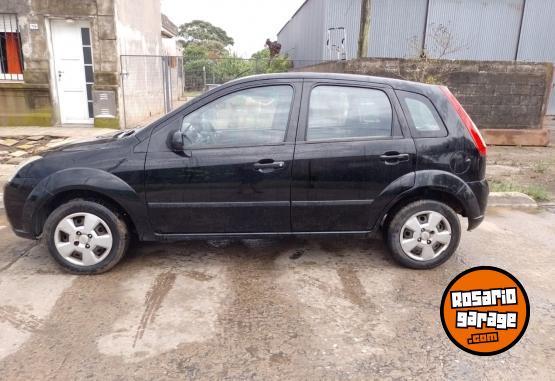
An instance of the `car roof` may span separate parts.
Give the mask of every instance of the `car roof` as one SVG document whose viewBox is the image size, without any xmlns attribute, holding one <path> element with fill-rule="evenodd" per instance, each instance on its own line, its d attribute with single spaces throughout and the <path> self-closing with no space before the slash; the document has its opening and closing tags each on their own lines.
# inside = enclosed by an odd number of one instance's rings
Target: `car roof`
<svg viewBox="0 0 555 381">
<path fill-rule="evenodd" d="M 327 80 L 350 81 L 365 82 L 386 85 L 396 89 L 407 90 L 424 87 L 428 87 L 431 85 L 421 83 L 398 79 L 384 77 L 363 75 L 320 72 L 289 72 L 285 73 L 263 74 L 244 77 L 225 83 L 228 85 L 256 81 L 279 79 L 296 79 Z"/>
</svg>

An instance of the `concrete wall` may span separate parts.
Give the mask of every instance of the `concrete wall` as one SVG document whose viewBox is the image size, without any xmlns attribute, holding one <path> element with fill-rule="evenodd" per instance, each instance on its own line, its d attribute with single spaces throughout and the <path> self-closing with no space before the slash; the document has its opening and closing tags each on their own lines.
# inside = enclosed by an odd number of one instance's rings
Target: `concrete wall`
<svg viewBox="0 0 555 381">
<path fill-rule="evenodd" d="M 516 131 L 528 131 L 535 136 L 539 134 L 541 138 L 535 145 L 544 145 L 547 134 L 543 132 L 542 125 L 545 114 L 551 86 L 553 67 L 551 63 L 523 63 L 501 62 L 461 61 L 383 59 L 364 59 L 339 62 L 331 62 L 299 69 L 303 71 L 330 72 L 370 75 L 412 80 L 423 82 L 447 85 L 460 101 L 480 129 L 496 131 L 511 135 L 507 130 Z M 519 132 L 518 136 L 525 136 Z"/>
<path fill-rule="evenodd" d="M 161 55 L 161 29 L 162 31 L 160 1 L 146 0 L 115 0 L 116 24 L 119 54 L 124 55 Z"/>
<path fill-rule="evenodd" d="M 160 1 L 144 0 L 115 0 L 116 18 L 116 24 L 118 39 L 118 49 L 121 56 L 122 80 L 122 91 L 119 98 L 120 108 L 125 113 L 120 124 L 129 127 L 136 125 L 145 120 L 164 112 L 163 71 L 162 60 L 159 56 L 164 54 L 161 33 L 162 27 Z"/>
</svg>

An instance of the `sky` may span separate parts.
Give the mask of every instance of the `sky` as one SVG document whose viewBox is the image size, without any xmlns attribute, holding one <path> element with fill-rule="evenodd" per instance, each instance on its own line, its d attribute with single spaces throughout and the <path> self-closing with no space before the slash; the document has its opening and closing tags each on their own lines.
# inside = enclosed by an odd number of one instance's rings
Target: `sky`
<svg viewBox="0 0 555 381">
<path fill-rule="evenodd" d="M 280 0 L 276 1 L 262 0 L 162 0 L 162 11 L 177 25 L 198 19 L 207 21 L 225 30 L 229 36 L 235 40 L 235 44 L 231 49 L 239 55 L 248 59 L 255 52 L 263 49 L 267 38 L 275 40 L 279 31 L 302 4 L 305 0 Z"/>
</svg>

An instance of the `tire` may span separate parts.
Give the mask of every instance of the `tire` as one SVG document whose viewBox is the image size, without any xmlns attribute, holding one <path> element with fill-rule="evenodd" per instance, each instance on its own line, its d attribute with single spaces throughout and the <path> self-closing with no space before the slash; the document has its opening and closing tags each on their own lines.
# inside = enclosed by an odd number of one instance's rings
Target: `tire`
<svg viewBox="0 0 555 381">
<path fill-rule="evenodd" d="M 114 267 L 123 257 L 127 250 L 130 239 L 126 223 L 118 213 L 97 202 L 82 200 L 73 200 L 60 206 L 51 213 L 45 222 L 43 236 L 50 253 L 57 263 L 67 271 L 74 274 L 88 275 L 104 273 Z"/>
<path fill-rule="evenodd" d="M 454 253 L 458 247 L 461 235 L 461 226 L 457 215 L 452 208 L 443 203 L 431 200 L 422 200 L 408 204 L 397 211 L 388 222 L 386 233 L 386 240 L 392 256 L 400 265 L 414 269 L 429 269 L 437 267 L 449 259 Z"/>
</svg>

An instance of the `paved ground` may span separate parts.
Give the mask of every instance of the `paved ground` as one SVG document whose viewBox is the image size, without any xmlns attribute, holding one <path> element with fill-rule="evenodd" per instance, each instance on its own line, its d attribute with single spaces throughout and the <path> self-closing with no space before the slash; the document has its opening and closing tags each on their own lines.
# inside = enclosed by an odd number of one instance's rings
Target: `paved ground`
<svg viewBox="0 0 555 381">
<path fill-rule="evenodd" d="M 458 255 L 440 268 L 430 271 L 404 270 L 390 261 L 380 241 L 323 239 L 185 243 L 169 245 L 153 244 L 136 246 L 121 264 L 108 274 L 92 277 L 78 277 L 65 274 L 54 265 L 43 247 L 17 238 L 5 227 L 0 228 L 0 380 L 67 379 L 317 379 L 522 379 L 547 380 L 555 375 L 555 335 L 553 241 L 555 234 L 555 211 L 526 212 L 492 209 L 485 223 L 475 232 L 464 234 Z M 530 297 L 532 309 L 529 328 L 521 342 L 507 353 L 491 358 L 473 356 L 460 351 L 448 340 L 441 327 L 438 308 L 443 290 L 454 275 L 475 265 L 494 265 L 509 270 L 523 283 Z M 5 217 L 0 214 L 0 225 L 6 226 Z"/>
</svg>

